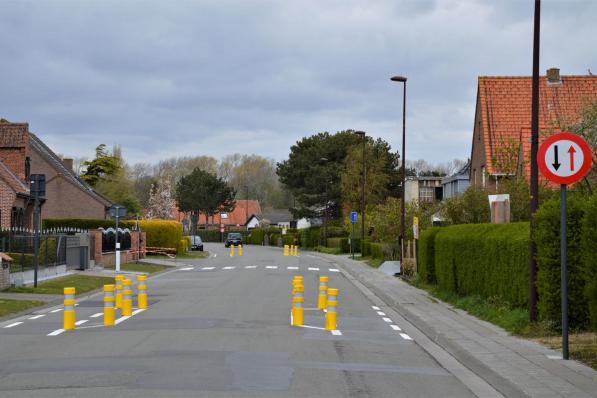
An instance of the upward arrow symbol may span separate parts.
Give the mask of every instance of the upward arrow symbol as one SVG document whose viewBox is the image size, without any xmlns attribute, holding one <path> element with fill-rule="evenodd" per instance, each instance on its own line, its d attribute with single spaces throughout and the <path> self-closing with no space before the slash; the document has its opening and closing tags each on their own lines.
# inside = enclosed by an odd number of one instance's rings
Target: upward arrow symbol
<svg viewBox="0 0 597 398">
<path fill-rule="evenodd" d="M 552 163 L 553 166 L 556 171 L 558 170 L 561 164 L 558 160 L 558 145 L 554 145 L 554 163 Z"/>
<path fill-rule="evenodd" d="M 574 147 L 574 146 L 571 145 L 568 151 L 570 158 L 570 170 L 573 171 L 575 170 L 574 161 L 574 155 L 576 151 Z"/>
</svg>

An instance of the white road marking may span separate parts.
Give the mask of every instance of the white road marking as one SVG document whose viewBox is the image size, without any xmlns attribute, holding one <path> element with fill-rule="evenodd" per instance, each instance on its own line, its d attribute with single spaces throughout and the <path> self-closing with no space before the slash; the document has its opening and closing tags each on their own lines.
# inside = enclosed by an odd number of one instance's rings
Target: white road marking
<svg viewBox="0 0 597 398">
<path fill-rule="evenodd" d="M 4 328 L 11 328 L 17 326 L 21 324 L 23 324 L 23 322 L 17 322 L 4 326 Z"/>
<path fill-rule="evenodd" d="M 404 333 L 400 333 L 400 335 L 403 339 L 408 340 L 413 340 L 410 336 Z"/>
<path fill-rule="evenodd" d="M 290 270 L 298 270 L 299 268 L 300 267 L 292 266 L 288 266 L 287 269 Z"/>
<path fill-rule="evenodd" d="M 385 317 L 381 318 L 386 322 L 388 323 L 392 323 L 393 321 L 389 318 Z"/>
<path fill-rule="evenodd" d="M 401 328 L 398 326 L 393 324 L 389 326 L 391 327 L 391 328 L 396 331 L 401 331 Z"/>
<path fill-rule="evenodd" d="M 256 266 L 246 266 L 243 268 L 248 269 L 254 269 L 258 267 Z"/>
<path fill-rule="evenodd" d="M 215 267 L 202 267 L 201 270 L 211 270 L 215 269 Z"/>
<path fill-rule="evenodd" d="M 227 266 L 222 268 L 224 269 L 222 270 L 231 270 L 237 268 L 234 266 Z"/>
<path fill-rule="evenodd" d="M 96 313 L 90 316 L 92 318 L 96 318 L 102 316 L 103 314 L 101 311 L 100 313 Z"/>
<path fill-rule="evenodd" d="M 269 269 L 276 269 L 279 267 L 277 266 L 267 266 L 264 268 Z"/>
<path fill-rule="evenodd" d="M 215 252 L 213 257 L 216 258 L 217 256 L 217 254 Z"/>
<path fill-rule="evenodd" d="M 380 310 L 380 308 L 376 306 L 372 306 L 372 309 L 376 310 Z"/>
<path fill-rule="evenodd" d="M 318 271 L 321 270 L 317 267 L 308 267 L 308 270 L 311 271 Z"/>
<path fill-rule="evenodd" d="M 299 327 L 308 328 L 312 329 L 325 330 L 325 328 L 321 327 L 312 326 L 308 325 L 298 325 Z"/>
<path fill-rule="evenodd" d="M 560 360 L 562 359 L 562 356 L 560 355 L 547 355 L 548 360 L 549 359 Z"/>
<path fill-rule="evenodd" d="M 333 330 L 330 332 L 334 335 L 338 336 L 342 336 L 342 334 L 340 330 Z"/>
<path fill-rule="evenodd" d="M 115 323 L 116 325 L 130 318 L 130 316 L 123 316 L 119 318 L 115 321 Z"/>
<path fill-rule="evenodd" d="M 62 308 L 60 308 L 56 309 L 49 312 L 54 313 L 59 312 L 63 310 Z"/>
<path fill-rule="evenodd" d="M 192 270 L 195 268 L 193 267 L 185 267 L 183 268 L 178 269 L 181 271 L 187 271 Z"/>
<path fill-rule="evenodd" d="M 387 315 L 383 312 L 379 311 L 377 311 L 377 314 L 381 316 L 385 316 Z"/>
<path fill-rule="evenodd" d="M 27 319 L 32 320 L 38 319 L 45 316 L 45 314 L 39 314 L 41 315 L 36 315 L 29 318 Z"/>
<path fill-rule="evenodd" d="M 94 325 L 82 326 L 76 329 L 87 329 L 91 328 L 104 327 L 104 325 L 102 324 L 96 324 Z"/>
<path fill-rule="evenodd" d="M 339 269 L 334 268 L 330 268 L 329 271 L 332 272 L 340 272 Z"/>
<path fill-rule="evenodd" d="M 76 326 L 81 325 L 88 322 L 90 320 L 84 319 L 86 320 L 82 320 L 75 322 L 75 324 Z"/>
<path fill-rule="evenodd" d="M 60 334 L 66 331 L 64 330 L 66 329 L 58 329 L 46 335 L 49 336 L 55 336 Z"/>
<path fill-rule="evenodd" d="M 145 309 L 137 309 L 133 311 L 132 314 L 133 315 L 135 315 L 141 312 L 145 311 Z"/>
</svg>

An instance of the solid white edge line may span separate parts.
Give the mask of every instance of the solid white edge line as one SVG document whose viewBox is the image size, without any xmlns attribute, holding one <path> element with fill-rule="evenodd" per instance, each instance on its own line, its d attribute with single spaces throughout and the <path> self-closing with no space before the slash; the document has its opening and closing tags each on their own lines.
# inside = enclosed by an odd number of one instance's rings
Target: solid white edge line
<svg viewBox="0 0 597 398">
<path fill-rule="evenodd" d="M 401 331 L 402 330 L 399 326 L 392 324 L 390 326 L 393 330 L 397 331 Z"/>
<path fill-rule="evenodd" d="M 17 322 L 15 322 L 11 324 L 4 326 L 4 328 L 11 328 L 17 326 L 21 324 L 23 324 L 23 322 L 21 321 Z"/>
<path fill-rule="evenodd" d="M 376 310 L 380 310 L 380 308 L 376 306 L 372 306 L 372 309 Z"/>
<path fill-rule="evenodd" d="M 60 308 L 56 309 L 49 312 L 54 313 L 59 312 L 63 310 L 62 308 Z"/>
<path fill-rule="evenodd" d="M 66 331 L 64 330 L 66 329 L 58 329 L 46 335 L 49 336 L 56 336 Z"/>
<path fill-rule="evenodd" d="M 103 314 L 101 311 L 100 313 L 96 313 L 90 316 L 92 318 L 96 318 L 102 316 Z"/>
<path fill-rule="evenodd" d="M 387 315 L 383 312 L 379 311 L 377 311 L 377 314 L 381 316 L 385 316 Z"/>
<path fill-rule="evenodd" d="M 80 320 L 76 322 L 75 323 L 76 326 L 78 326 L 88 322 L 90 320 L 85 319 L 84 320 Z"/>
<path fill-rule="evenodd" d="M 383 318 L 382 318 L 385 322 L 390 323 L 394 322 L 389 318 L 385 317 Z"/>
<path fill-rule="evenodd" d="M 32 320 L 38 319 L 45 316 L 45 314 L 40 314 L 38 315 L 33 316 L 27 319 Z"/>
<path fill-rule="evenodd" d="M 413 340 L 410 336 L 404 333 L 400 333 L 400 335 L 403 339 L 408 340 Z"/>
<path fill-rule="evenodd" d="M 333 330 L 331 331 L 332 335 L 341 336 L 342 336 L 342 332 L 339 330 Z"/>
</svg>

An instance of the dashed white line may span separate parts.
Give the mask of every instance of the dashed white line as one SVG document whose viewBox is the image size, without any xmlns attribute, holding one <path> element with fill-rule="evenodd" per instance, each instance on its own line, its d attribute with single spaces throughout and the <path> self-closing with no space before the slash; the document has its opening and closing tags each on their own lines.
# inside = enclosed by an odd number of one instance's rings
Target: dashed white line
<svg viewBox="0 0 597 398">
<path fill-rule="evenodd" d="M 246 266 L 243 268 L 248 269 L 254 269 L 258 267 L 256 266 Z"/>
<path fill-rule="evenodd" d="M 202 267 L 201 270 L 211 270 L 215 269 L 215 267 Z"/>
<path fill-rule="evenodd" d="M 386 314 L 385 313 L 381 311 L 377 311 L 377 314 L 381 316 L 386 316 Z"/>
<path fill-rule="evenodd" d="M 23 324 L 23 322 L 17 322 L 4 326 L 4 328 L 11 328 L 17 326 L 21 324 Z"/>
<path fill-rule="evenodd" d="M 50 311 L 51 313 L 55 313 L 59 312 L 63 310 L 62 308 L 60 308 Z"/>
<path fill-rule="evenodd" d="M 401 331 L 402 329 L 398 326 L 394 324 L 391 324 L 390 326 L 393 330 L 397 331 Z"/>
<path fill-rule="evenodd" d="M 227 266 L 222 268 L 224 269 L 222 270 L 231 270 L 237 268 L 234 266 Z"/>
<path fill-rule="evenodd" d="M 331 331 L 332 335 L 341 336 L 342 336 L 342 332 L 339 330 L 333 330 Z"/>
<path fill-rule="evenodd" d="M 76 326 L 81 325 L 88 322 L 90 320 L 85 319 L 84 320 L 80 320 L 76 322 L 75 323 Z"/>
<path fill-rule="evenodd" d="M 45 314 L 40 314 L 38 315 L 33 316 L 27 319 L 32 320 L 38 319 L 45 316 Z"/>
<path fill-rule="evenodd" d="M 317 267 L 308 267 L 308 270 L 311 271 L 318 271 L 321 270 Z"/>
<path fill-rule="evenodd" d="M 215 252 L 213 257 L 216 258 L 217 256 L 217 254 Z"/>
<path fill-rule="evenodd" d="M 330 268 L 329 271 L 332 272 L 340 272 L 340 270 L 335 268 Z"/>
<path fill-rule="evenodd" d="M 276 269 L 279 267 L 277 266 L 267 266 L 264 268 L 269 269 Z"/>
<path fill-rule="evenodd" d="M 400 333 L 400 335 L 403 339 L 408 340 L 413 340 L 410 336 L 404 333 Z"/>
<path fill-rule="evenodd" d="M 292 266 L 288 266 L 287 269 L 290 270 L 298 270 L 299 268 L 300 267 Z"/>
<path fill-rule="evenodd" d="M 185 267 L 183 268 L 178 269 L 181 271 L 187 271 L 192 270 L 195 268 L 193 267 Z"/>
<path fill-rule="evenodd" d="M 64 330 L 66 329 L 58 329 L 46 335 L 49 336 L 56 336 L 66 331 Z"/>
<path fill-rule="evenodd" d="M 389 318 L 385 317 L 381 318 L 386 322 L 388 323 L 392 323 L 393 321 Z"/>
<path fill-rule="evenodd" d="M 90 316 L 92 318 L 97 318 L 104 315 L 103 314 L 101 311 L 100 313 L 96 313 Z"/>
<path fill-rule="evenodd" d="M 380 308 L 376 306 L 372 306 L 372 309 L 376 310 L 380 310 Z"/>
</svg>

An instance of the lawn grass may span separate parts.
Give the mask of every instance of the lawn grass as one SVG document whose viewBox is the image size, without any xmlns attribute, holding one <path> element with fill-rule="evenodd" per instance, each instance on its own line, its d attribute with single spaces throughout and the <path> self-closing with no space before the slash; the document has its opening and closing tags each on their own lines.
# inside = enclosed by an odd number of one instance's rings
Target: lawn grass
<svg viewBox="0 0 597 398">
<path fill-rule="evenodd" d="M 153 273 L 159 272 L 170 267 L 156 264 L 138 263 L 124 263 L 126 264 L 121 264 L 120 271 L 140 272 L 152 274 Z M 114 264 L 109 266 L 105 266 L 104 269 L 115 269 Z"/>
<path fill-rule="evenodd" d="M 114 278 L 107 277 L 80 275 L 70 275 L 39 283 L 37 288 L 30 286 L 12 287 L 5 290 L 6 292 L 23 293 L 54 294 L 63 294 L 64 287 L 75 287 L 77 295 L 83 293 L 102 287 L 105 284 L 114 283 Z"/>
<path fill-rule="evenodd" d="M 20 300 L 0 299 L 0 317 L 11 314 L 20 312 L 33 307 L 39 306 L 45 303 L 41 301 L 29 300 Z"/>
<path fill-rule="evenodd" d="M 209 257 L 209 252 L 207 251 L 191 251 L 189 252 L 177 254 L 175 259 L 196 259 L 205 258 Z M 161 255 L 149 254 L 145 257 L 149 258 L 160 259 L 170 260 L 174 260 L 175 258 L 173 257 L 169 257 L 165 255 Z"/>
</svg>

